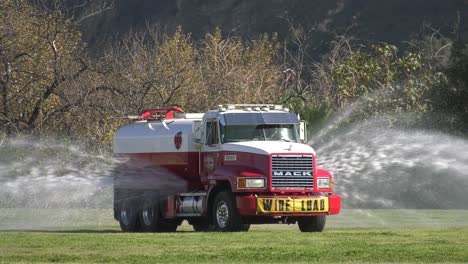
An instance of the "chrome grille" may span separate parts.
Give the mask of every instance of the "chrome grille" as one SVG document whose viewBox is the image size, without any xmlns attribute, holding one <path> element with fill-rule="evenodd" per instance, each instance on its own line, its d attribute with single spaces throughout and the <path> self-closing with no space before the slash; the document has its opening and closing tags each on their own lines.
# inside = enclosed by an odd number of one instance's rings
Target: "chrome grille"
<svg viewBox="0 0 468 264">
<path fill-rule="evenodd" d="M 275 189 L 313 189 L 313 155 L 272 155 L 272 187 Z"/>
</svg>

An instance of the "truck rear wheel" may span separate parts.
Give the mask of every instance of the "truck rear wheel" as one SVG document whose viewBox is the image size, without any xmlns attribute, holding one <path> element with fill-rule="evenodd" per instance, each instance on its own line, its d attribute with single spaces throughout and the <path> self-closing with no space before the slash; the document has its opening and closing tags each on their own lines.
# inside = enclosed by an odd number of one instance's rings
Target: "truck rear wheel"
<svg viewBox="0 0 468 264">
<path fill-rule="evenodd" d="M 177 228 L 178 224 L 168 222 L 163 219 L 160 213 L 159 201 L 158 198 L 146 198 L 143 205 L 143 209 L 141 212 L 140 219 L 141 227 L 144 232 L 175 232 Z"/>
<path fill-rule="evenodd" d="M 238 212 L 236 204 L 234 195 L 230 192 L 226 191 L 222 191 L 217 194 L 214 203 L 212 216 L 213 218 L 213 224 L 216 231 L 227 232 L 231 232 L 248 231 L 250 224 L 243 224 L 240 216 Z"/>
<path fill-rule="evenodd" d="M 140 220 L 142 229 L 145 232 L 157 232 L 158 230 L 159 214 L 159 204 L 157 200 L 149 199 L 149 198 L 144 200 L 143 209 L 140 216 Z"/>
<path fill-rule="evenodd" d="M 131 199 L 124 199 L 120 206 L 119 215 L 119 223 L 122 231 L 125 232 L 136 232 L 140 231 L 140 224 L 138 216 L 138 210 Z"/>
<path fill-rule="evenodd" d="M 326 221 L 326 216 L 312 216 L 310 217 L 303 217 L 298 219 L 298 225 L 301 232 L 322 232 L 324 229 Z"/>
</svg>

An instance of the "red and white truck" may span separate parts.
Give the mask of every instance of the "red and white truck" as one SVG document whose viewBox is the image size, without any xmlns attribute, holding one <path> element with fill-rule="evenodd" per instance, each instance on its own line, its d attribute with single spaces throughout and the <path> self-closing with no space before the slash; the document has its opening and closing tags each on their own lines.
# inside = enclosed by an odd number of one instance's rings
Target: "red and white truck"
<svg viewBox="0 0 468 264">
<path fill-rule="evenodd" d="M 306 143 L 305 124 L 293 113 L 279 105 L 220 105 L 219 109 L 201 113 L 185 113 L 178 107 L 144 110 L 137 121 L 123 127 L 115 134 L 113 150 L 117 163 L 114 178 L 114 216 L 124 232 L 174 232 L 184 219 L 197 231 L 247 231 L 251 224 L 280 223 L 293 224 L 297 222 L 302 232 L 319 232 L 324 229 L 326 216 L 340 213 L 341 197 L 332 193 L 332 175 L 327 171 L 316 167 L 316 152 Z"/>
</svg>

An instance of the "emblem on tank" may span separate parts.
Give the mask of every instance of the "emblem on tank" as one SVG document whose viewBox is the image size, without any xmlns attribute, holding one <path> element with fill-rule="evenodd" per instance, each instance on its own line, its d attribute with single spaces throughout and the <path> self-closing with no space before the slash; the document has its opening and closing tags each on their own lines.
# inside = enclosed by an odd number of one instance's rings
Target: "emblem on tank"
<svg viewBox="0 0 468 264">
<path fill-rule="evenodd" d="M 179 131 L 174 137 L 174 144 L 176 149 L 179 150 L 182 144 L 182 131 Z"/>
</svg>

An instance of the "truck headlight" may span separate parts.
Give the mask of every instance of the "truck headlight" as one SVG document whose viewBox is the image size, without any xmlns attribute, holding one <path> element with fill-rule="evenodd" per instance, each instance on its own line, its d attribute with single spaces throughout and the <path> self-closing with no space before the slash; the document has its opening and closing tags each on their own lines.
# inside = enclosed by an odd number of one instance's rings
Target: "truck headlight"
<svg viewBox="0 0 468 264">
<path fill-rule="evenodd" d="M 260 189 L 265 188 L 265 178 L 238 178 L 237 181 L 238 185 L 238 189 L 244 189 L 251 188 Z"/>
<path fill-rule="evenodd" d="M 331 188 L 331 179 L 329 178 L 317 178 L 317 188 L 320 189 L 327 189 Z"/>
</svg>

